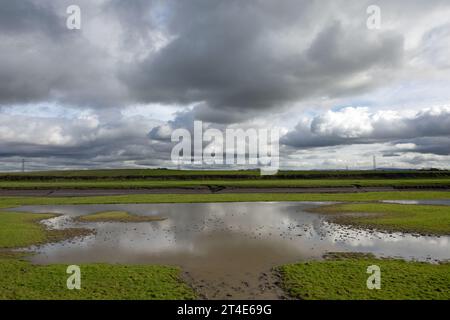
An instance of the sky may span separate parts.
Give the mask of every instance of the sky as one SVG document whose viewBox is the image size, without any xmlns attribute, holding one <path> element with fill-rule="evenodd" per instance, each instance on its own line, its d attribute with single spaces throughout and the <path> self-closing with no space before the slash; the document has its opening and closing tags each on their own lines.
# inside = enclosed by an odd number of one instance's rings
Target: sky
<svg viewBox="0 0 450 320">
<path fill-rule="evenodd" d="M 280 166 L 284 169 L 367 169 L 372 167 L 372 157 L 376 156 L 378 166 L 385 168 L 450 168 L 450 2 L 446 0 L 279 0 L 126 0 L 59 0 L 0 0 L 0 171 L 19 171 L 25 158 L 27 170 L 176 167 L 170 158 L 172 148 L 171 133 L 178 128 L 193 128 L 193 121 L 202 121 L 205 128 L 255 128 L 276 129 L 280 132 Z M 67 29 L 67 8 L 70 4 L 80 7 L 81 29 Z M 367 22 L 371 15 L 366 9 L 375 4 L 380 10 L 380 28 L 368 28 Z"/>
</svg>

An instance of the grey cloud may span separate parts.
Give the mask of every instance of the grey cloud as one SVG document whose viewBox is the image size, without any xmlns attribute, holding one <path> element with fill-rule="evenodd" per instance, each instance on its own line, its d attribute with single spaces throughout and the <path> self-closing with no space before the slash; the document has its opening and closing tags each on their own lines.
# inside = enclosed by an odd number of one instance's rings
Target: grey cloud
<svg viewBox="0 0 450 320">
<path fill-rule="evenodd" d="M 450 54 L 450 50 L 447 45 L 450 41 L 450 24 L 447 23 L 432 29 L 425 33 L 422 39 L 422 43 L 420 49 L 420 56 L 427 61 L 433 66 L 437 68 L 450 68 L 450 63 L 448 58 Z"/>
<path fill-rule="evenodd" d="M 171 142 L 171 137 L 172 131 L 176 129 L 181 128 L 185 129 L 192 133 L 195 119 L 193 110 L 185 110 L 187 111 L 178 112 L 174 119 L 153 128 L 148 134 L 148 138 L 158 141 Z"/>
<path fill-rule="evenodd" d="M 309 19 L 302 19 L 309 13 L 316 13 L 316 5 L 308 1 L 287 1 L 277 4 L 278 10 L 272 11 L 274 7 L 272 1 L 260 1 L 243 4 L 239 1 L 195 1 L 174 5 L 174 14 L 168 30 L 177 37 L 171 43 L 124 73 L 122 78 L 134 96 L 143 101 L 154 101 L 184 104 L 201 101 L 205 102 L 210 115 L 204 110 L 198 114 L 208 119 L 235 122 L 234 118 L 211 116 L 213 112 L 228 113 L 246 110 L 241 116 L 244 120 L 254 115 L 256 111 L 283 106 L 308 97 L 320 95 L 342 95 L 367 89 L 378 84 L 378 80 L 374 77 L 364 84 L 349 84 L 350 80 L 359 73 L 383 70 L 387 72 L 396 68 L 402 61 L 403 49 L 403 38 L 395 33 L 370 35 L 365 28 L 351 29 L 338 22 L 325 22 L 318 35 L 307 34 L 311 39 L 293 39 L 290 44 L 283 43 L 273 35 L 288 33 L 309 26 Z M 304 49 L 291 46 L 295 41 L 312 43 Z"/>
<path fill-rule="evenodd" d="M 61 30 L 64 25 L 64 20 L 55 13 L 53 7 L 48 3 L 41 1 L 26 0 L 16 1 L 1 0 L 0 3 L 1 8 L 0 13 L 0 29 L 2 33 L 11 34 L 15 36 L 25 33 L 41 33 L 52 35 L 56 37 L 60 34 L 57 29 Z"/>
<path fill-rule="evenodd" d="M 117 78 L 115 65 L 110 52 L 109 53 L 86 35 L 92 31 L 83 29 L 87 24 L 82 22 L 82 30 L 68 30 L 65 24 L 67 16 L 66 7 L 73 2 L 65 1 L 53 5 L 52 1 L 6 1 L 2 6 L 1 15 L 7 15 L 7 19 L 0 18 L 0 85 L 0 104 L 14 104 L 56 101 L 82 108 L 94 106 L 115 106 L 125 101 L 126 93 L 124 87 Z M 88 21 L 92 14 L 89 9 L 89 2 L 82 0 L 77 3 L 85 9 L 82 13 L 82 17 Z"/>
<path fill-rule="evenodd" d="M 61 167 L 75 163 L 75 167 L 82 166 L 86 167 L 119 166 L 131 165 L 136 162 L 149 161 L 167 163 L 170 155 L 170 147 L 148 139 L 145 133 L 156 123 L 140 117 L 126 118 L 103 118 L 97 119 L 93 117 L 89 118 L 84 117 L 64 120 L 60 119 L 56 123 L 54 118 L 47 118 L 27 116 L 15 116 L 0 115 L 0 156 L 2 160 L 0 164 L 3 168 L 10 168 L 15 166 L 21 158 L 25 158 L 35 170 L 47 164 L 47 168 Z"/>
<path fill-rule="evenodd" d="M 415 155 L 411 157 L 402 157 L 402 161 L 408 164 L 413 165 L 417 167 L 418 166 L 428 168 L 436 166 L 436 167 L 440 167 L 443 161 L 442 160 L 439 156 L 433 155 L 428 155 L 418 154 L 420 155 Z"/>
<path fill-rule="evenodd" d="M 66 104 L 101 107 L 154 102 L 187 104 L 202 102 L 207 106 L 196 111 L 199 118 L 229 123 L 253 117 L 269 109 L 282 108 L 305 98 L 327 96 L 347 96 L 365 91 L 383 84 L 400 68 L 403 60 L 403 37 L 398 31 L 370 32 L 365 27 L 367 1 L 350 2 L 346 1 L 315 2 L 303 0 L 288 0 L 281 2 L 266 0 L 247 2 L 232 0 L 151 1 L 139 0 L 121 1 L 111 0 L 98 4 L 85 0 L 77 1 L 82 8 L 83 26 L 81 32 L 69 32 L 65 27 L 65 7 L 70 1 L 55 4 L 49 1 L 28 1 L 6 1 L 0 32 L 3 41 L 0 44 L 0 104 L 56 100 Z M 405 11 L 421 12 L 432 9 L 443 1 L 434 0 L 423 4 L 409 1 Z M 401 1 L 394 5 L 383 2 L 392 12 L 402 6 Z M 233 112 L 243 112 L 239 117 L 222 116 Z M 168 44 L 158 49 L 158 37 Z M 116 46 L 108 47 L 107 35 Z M 365 81 L 355 81 L 363 72 Z M 92 28 L 101 28 L 100 33 Z"/>
<path fill-rule="evenodd" d="M 413 149 L 398 148 L 397 152 L 401 153 L 408 152 L 412 151 L 417 153 L 432 154 L 445 156 L 446 155 L 450 155 L 450 136 L 442 136 L 438 137 L 423 137 L 414 139 L 404 140 L 403 143 L 410 143 L 415 145 Z"/>
</svg>

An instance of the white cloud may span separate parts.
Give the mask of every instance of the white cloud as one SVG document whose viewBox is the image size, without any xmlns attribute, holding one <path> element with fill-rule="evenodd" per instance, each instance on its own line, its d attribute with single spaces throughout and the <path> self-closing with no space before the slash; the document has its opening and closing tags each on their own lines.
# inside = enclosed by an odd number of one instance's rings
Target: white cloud
<svg viewBox="0 0 450 320">
<path fill-rule="evenodd" d="M 302 119 L 293 131 L 289 132 L 283 139 L 283 143 L 296 147 L 317 147 L 352 144 L 364 144 L 416 138 L 450 136 L 450 106 L 442 106 L 423 109 L 417 112 L 389 110 L 384 110 L 372 112 L 367 108 L 350 107 L 335 111 L 329 111 L 322 115 Z"/>
</svg>

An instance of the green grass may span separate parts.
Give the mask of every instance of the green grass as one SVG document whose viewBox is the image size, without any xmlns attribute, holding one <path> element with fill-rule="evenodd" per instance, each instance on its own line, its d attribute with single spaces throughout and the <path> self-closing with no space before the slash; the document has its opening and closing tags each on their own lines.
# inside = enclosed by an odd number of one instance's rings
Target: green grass
<svg viewBox="0 0 450 320">
<path fill-rule="evenodd" d="M 49 299 L 53 300 L 64 299 L 135 299 L 139 300 L 152 299 L 195 299 L 194 291 L 180 280 L 180 270 L 174 267 L 147 265 L 143 266 L 137 265 L 132 266 L 104 264 L 94 264 L 80 265 L 81 275 L 81 290 L 68 290 L 66 286 L 67 279 L 70 275 L 66 274 L 67 265 L 57 265 L 39 266 L 15 259 L 0 258 L 0 299 Z"/>
<path fill-rule="evenodd" d="M 340 223 L 378 229 L 390 231 L 398 231 L 425 234 L 432 234 L 445 235 L 450 234 L 450 207 L 446 206 L 421 205 L 385 204 L 383 203 L 352 203 L 348 204 L 339 204 L 321 207 L 312 211 L 330 214 L 338 214 L 333 220 Z M 357 213 L 350 215 L 344 215 L 341 213 Z M 368 213 L 371 215 L 359 215 L 359 213 Z"/>
<path fill-rule="evenodd" d="M 339 187 L 394 187 L 398 188 L 407 187 L 450 187 L 450 178 L 434 178 L 432 179 L 245 179 L 223 179 L 213 180 L 209 179 L 203 180 L 153 180 L 135 179 L 77 180 L 21 181 L 0 180 L 0 189 L 132 189 L 155 188 L 181 188 L 216 187 L 255 188 L 290 188 Z"/>
<path fill-rule="evenodd" d="M 165 219 L 164 217 L 156 216 L 141 216 L 133 215 L 125 211 L 105 211 L 103 212 L 98 212 L 93 214 L 81 216 L 77 218 L 78 221 L 85 222 L 145 222 L 160 221 Z"/>
<path fill-rule="evenodd" d="M 433 299 L 446 300 L 450 299 L 450 263 L 440 264 L 434 264 L 414 262 L 407 262 L 402 260 L 388 259 L 378 259 L 371 257 L 352 257 L 350 258 L 339 258 L 331 260 L 309 262 L 285 265 L 278 268 L 284 288 L 290 296 L 300 299 L 317 300 L 321 299 L 330 300 L 352 299 L 363 300 L 369 299 L 410 300 L 428 300 Z M 366 283 L 367 279 L 370 275 L 365 272 L 370 265 L 378 265 L 381 270 L 381 290 L 368 290 Z"/>
<path fill-rule="evenodd" d="M 29 213 L 7 212 L 0 212 L 0 249 L 20 247 L 25 247 L 34 244 L 42 244 L 42 243 L 59 241 L 68 238 L 89 234 L 91 231 L 86 229 L 76 228 L 72 228 L 61 230 L 47 230 L 44 225 L 37 223 L 41 220 L 51 218 L 55 216 L 54 214 L 37 214 Z"/>
<path fill-rule="evenodd" d="M 218 175 L 231 176 L 260 176 L 260 170 L 237 170 L 239 171 L 231 170 L 181 170 L 159 169 L 101 169 L 99 170 L 71 170 L 49 171 L 20 172 L 0 173 L 0 177 L 14 177 L 18 178 L 23 177 L 40 177 L 44 178 L 49 177 L 75 178 L 90 177 L 100 178 L 104 177 L 108 178 L 115 177 L 156 177 L 179 176 L 177 177 L 186 176 L 214 176 Z M 445 173 L 447 171 L 441 171 Z"/>
<path fill-rule="evenodd" d="M 299 194 L 291 193 L 272 193 L 238 194 L 152 194 L 109 196 L 75 197 L 4 197 L 0 198 L 0 208 L 12 207 L 23 205 L 57 205 L 80 204 L 110 204 L 133 203 L 181 203 L 224 202 L 249 202 L 272 201 L 339 201 L 358 202 L 384 200 L 415 200 L 438 199 L 450 199 L 450 192 L 446 191 L 420 191 L 409 192 L 378 192 L 356 193 L 303 193 Z"/>
<path fill-rule="evenodd" d="M 15 213 L 13 212 L 0 212 L 0 248 L 7 248 L 27 246 L 36 243 L 43 243 L 46 239 L 45 226 L 35 223 L 43 219 L 54 217 L 54 215 L 50 214 Z"/>
<path fill-rule="evenodd" d="M 180 280 L 180 270 L 174 267 L 164 266 L 136 266 L 101 264 L 93 264 L 81 265 L 82 279 L 82 290 L 68 290 L 66 286 L 67 275 L 66 273 L 66 265 L 37 266 L 20 260 L 21 256 L 5 249 L 28 246 L 55 240 L 61 240 L 73 235 L 72 232 L 53 230 L 48 230 L 38 222 L 43 219 L 52 218 L 53 214 L 40 214 L 9 212 L 0 212 L 0 299 L 191 299 L 195 297 L 192 290 Z M 75 229 L 82 233 L 84 229 Z"/>
</svg>

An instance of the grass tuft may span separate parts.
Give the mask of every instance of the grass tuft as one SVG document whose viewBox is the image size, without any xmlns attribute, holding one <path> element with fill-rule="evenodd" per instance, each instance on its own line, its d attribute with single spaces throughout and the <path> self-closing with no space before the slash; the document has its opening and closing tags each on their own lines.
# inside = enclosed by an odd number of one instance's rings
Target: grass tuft
<svg viewBox="0 0 450 320">
<path fill-rule="evenodd" d="M 161 221 L 167 219 L 160 216 L 143 216 L 133 215 L 125 211 L 105 211 L 103 212 L 98 212 L 93 214 L 81 216 L 77 218 L 78 221 L 85 222 L 144 222 Z"/>
<path fill-rule="evenodd" d="M 9 212 L 0 212 L 0 249 L 23 247 L 51 242 L 55 242 L 74 237 L 87 235 L 92 233 L 92 230 L 80 228 L 72 228 L 61 230 L 50 230 L 38 222 L 43 221 L 41 220 L 52 218 L 56 216 L 55 214 L 39 214 L 31 213 Z"/>
</svg>

